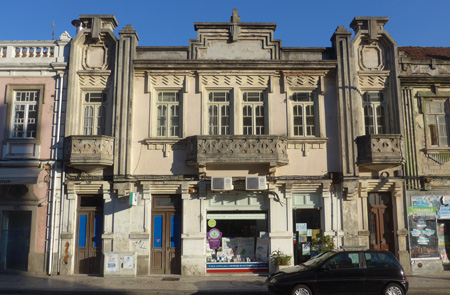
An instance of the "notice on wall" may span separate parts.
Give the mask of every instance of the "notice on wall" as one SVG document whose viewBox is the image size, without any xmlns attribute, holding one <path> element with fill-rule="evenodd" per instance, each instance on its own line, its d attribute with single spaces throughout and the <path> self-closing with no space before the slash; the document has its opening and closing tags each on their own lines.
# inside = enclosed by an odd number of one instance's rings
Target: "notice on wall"
<svg viewBox="0 0 450 295">
<path fill-rule="evenodd" d="M 256 251 L 255 252 L 257 261 L 265 262 L 269 260 L 268 254 L 269 244 L 269 238 L 264 238 L 257 238 L 256 249 Z"/>
<path fill-rule="evenodd" d="M 299 234 L 300 235 L 307 235 L 307 223 L 296 223 L 296 230 Z"/>
<path fill-rule="evenodd" d="M 105 273 L 108 274 L 118 274 L 119 272 L 119 254 L 109 253 L 105 253 Z"/>
<path fill-rule="evenodd" d="M 437 228 L 436 219 L 436 215 L 408 215 L 409 222 L 410 240 L 411 254 L 411 258 L 415 259 L 430 258 L 439 258 L 440 256 L 438 246 L 438 239 L 436 230 Z"/>
</svg>

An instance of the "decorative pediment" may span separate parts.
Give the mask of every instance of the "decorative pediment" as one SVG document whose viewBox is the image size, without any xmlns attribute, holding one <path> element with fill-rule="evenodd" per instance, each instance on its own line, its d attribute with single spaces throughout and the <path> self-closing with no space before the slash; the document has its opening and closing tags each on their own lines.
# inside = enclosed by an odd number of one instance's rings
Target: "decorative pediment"
<svg viewBox="0 0 450 295">
<path fill-rule="evenodd" d="M 279 59 L 280 53 L 281 41 L 277 40 L 273 40 L 273 33 L 276 27 L 275 23 L 241 23 L 240 18 L 237 14 L 237 9 L 234 8 L 230 23 L 195 23 L 195 29 L 198 33 L 198 40 L 190 40 L 190 59 L 211 60 L 274 60 Z"/>
</svg>

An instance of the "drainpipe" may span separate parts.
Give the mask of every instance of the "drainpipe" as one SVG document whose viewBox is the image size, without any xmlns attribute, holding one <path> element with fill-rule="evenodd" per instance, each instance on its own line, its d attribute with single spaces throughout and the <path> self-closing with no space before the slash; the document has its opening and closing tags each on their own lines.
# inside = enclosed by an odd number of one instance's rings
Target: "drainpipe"
<svg viewBox="0 0 450 295">
<path fill-rule="evenodd" d="M 61 117 L 62 105 L 63 87 L 64 73 L 59 73 L 57 85 L 58 85 L 58 109 L 57 114 L 56 133 L 52 144 L 55 148 L 51 158 L 54 162 L 52 180 L 51 199 L 50 199 L 52 208 L 51 206 L 50 230 L 51 228 L 50 237 L 48 267 L 48 276 L 52 275 L 53 269 L 53 265 L 54 261 L 53 256 L 55 233 L 55 227 L 56 223 L 55 221 L 56 207 L 57 201 L 55 192 L 57 176 L 61 171 L 58 161 L 59 146 L 61 138 L 60 132 L 61 128 Z M 59 197 L 62 198 L 61 189 L 60 191 Z M 61 186 L 64 180 L 61 177 Z M 58 240 L 60 240 L 60 235 L 58 235 Z"/>
</svg>

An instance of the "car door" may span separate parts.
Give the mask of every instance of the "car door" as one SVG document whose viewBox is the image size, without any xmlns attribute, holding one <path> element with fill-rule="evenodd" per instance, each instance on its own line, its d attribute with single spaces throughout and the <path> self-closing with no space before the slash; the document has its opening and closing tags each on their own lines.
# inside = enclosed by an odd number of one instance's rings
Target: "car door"
<svg viewBox="0 0 450 295">
<path fill-rule="evenodd" d="M 364 254 L 365 262 L 365 284 L 364 289 L 367 294 L 380 294 L 385 285 L 389 282 L 402 280 L 402 272 L 401 268 L 399 264 L 395 258 L 391 253 L 383 251 L 377 252 L 367 252 Z"/>
<path fill-rule="evenodd" d="M 360 261 L 360 256 L 358 252 L 343 252 L 335 255 L 322 265 L 322 266 L 317 273 L 317 286 L 320 294 L 358 294 L 363 293 L 364 281 L 364 271 L 361 266 Z"/>
</svg>

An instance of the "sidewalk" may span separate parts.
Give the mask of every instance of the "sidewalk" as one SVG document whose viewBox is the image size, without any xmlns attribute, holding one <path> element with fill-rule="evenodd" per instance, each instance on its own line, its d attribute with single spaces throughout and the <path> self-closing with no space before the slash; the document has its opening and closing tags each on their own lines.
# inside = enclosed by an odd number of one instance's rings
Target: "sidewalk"
<svg viewBox="0 0 450 295">
<path fill-rule="evenodd" d="M 265 284 L 266 276 L 219 276 L 197 277 L 165 276 L 123 277 L 107 277 L 80 275 L 66 276 L 55 276 L 47 277 L 43 276 L 17 275 L 12 275 L 0 274 L 0 294 L 32 294 L 84 294 L 118 294 L 123 295 L 162 294 L 166 295 L 173 294 L 268 294 Z"/>
<path fill-rule="evenodd" d="M 0 294 L 78 294 L 82 293 L 83 295 L 96 294 L 140 295 L 147 294 L 183 294 L 187 295 L 196 294 L 268 294 L 265 284 L 266 276 L 251 275 L 227 276 L 188 277 L 176 276 L 154 276 L 132 277 L 107 277 L 80 275 L 66 276 L 44 276 L 22 275 L 0 274 Z M 408 294 L 450 294 L 450 270 L 443 273 L 409 276 L 410 289 Z"/>
</svg>

